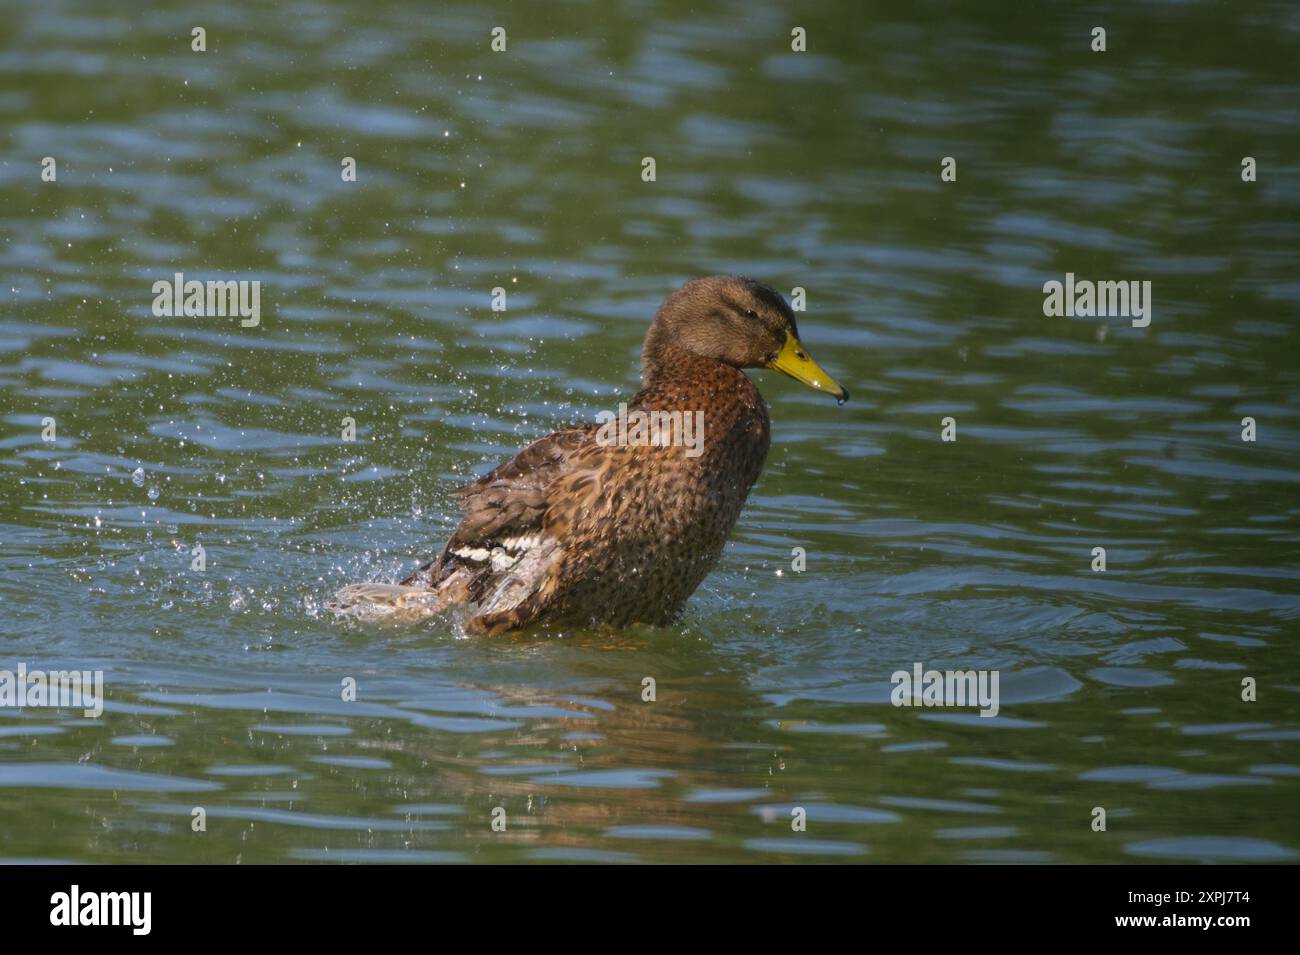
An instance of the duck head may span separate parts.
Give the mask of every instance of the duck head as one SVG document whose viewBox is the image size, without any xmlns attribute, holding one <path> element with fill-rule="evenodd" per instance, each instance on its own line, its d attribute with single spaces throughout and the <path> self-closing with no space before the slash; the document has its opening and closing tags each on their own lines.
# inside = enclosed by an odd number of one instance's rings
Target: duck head
<svg viewBox="0 0 1300 955">
<path fill-rule="evenodd" d="M 848 400 L 848 392 L 816 363 L 800 340 L 793 311 L 779 293 L 766 284 L 740 276 L 715 276 L 691 280 L 667 297 L 659 309 L 645 339 L 643 349 L 643 376 L 648 384 L 662 368 L 671 367 L 674 350 L 717 360 L 738 368 L 765 368 L 779 371 L 816 390 L 827 392 L 841 404 Z"/>
</svg>

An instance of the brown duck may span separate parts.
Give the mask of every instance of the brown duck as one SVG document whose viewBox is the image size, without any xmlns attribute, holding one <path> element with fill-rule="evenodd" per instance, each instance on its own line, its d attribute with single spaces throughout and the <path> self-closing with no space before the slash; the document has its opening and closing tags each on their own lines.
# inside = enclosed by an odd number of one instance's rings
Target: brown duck
<svg viewBox="0 0 1300 955">
<path fill-rule="evenodd" d="M 455 604 L 472 604 L 469 632 L 496 633 L 540 625 L 569 626 L 670 623 L 715 564 L 770 447 L 769 416 L 760 393 L 741 368 L 772 368 L 844 402 L 849 393 L 818 366 L 801 343 L 792 309 L 772 287 L 744 277 L 720 276 L 692 280 L 664 300 L 645 338 L 642 352 L 643 388 L 626 405 L 626 414 L 546 435 L 485 476 L 458 490 L 465 517 L 438 556 L 398 585 L 360 584 L 342 588 L 325 606 L 340 614 L 435 613 Z"/>
</svg>

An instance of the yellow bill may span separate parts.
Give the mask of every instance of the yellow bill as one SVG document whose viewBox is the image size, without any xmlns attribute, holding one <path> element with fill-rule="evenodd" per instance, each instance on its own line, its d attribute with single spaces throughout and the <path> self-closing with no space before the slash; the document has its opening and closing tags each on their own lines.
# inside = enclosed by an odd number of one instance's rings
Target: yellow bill
<svg viewBox="0 0 1300 955">
<path fill-rule="evenodd" d="M 767 365 L 768 368 L 779 371 L 800 382 L 814 389 L 826 392 L 836 398 L 841 405 L 849 398 L 848 391 L 827 374 L 808 353 L 802 344 L 791 331 L 787 331 L 787 338 L 781 350 L 774 360 Z"/>
</svg>

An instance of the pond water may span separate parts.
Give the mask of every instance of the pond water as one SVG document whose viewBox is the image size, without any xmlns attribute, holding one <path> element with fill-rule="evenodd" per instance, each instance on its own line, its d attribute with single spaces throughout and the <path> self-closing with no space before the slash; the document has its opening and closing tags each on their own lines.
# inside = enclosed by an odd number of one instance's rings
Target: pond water
<svg viewBox="0 0 1300 955">
<path fill-rule="evenodd" d="M 0 669 L 103 669 L 107 702 L 98 720 L 68 709 L 0 707 L 0 859 L 103 862 L 464 861 L 1268 862 L 1300 859 L 1300 369 L 1298 8 L 1288 2 L 1104 4 L 1086 13 L 1057 5 L 812 4 L 795 15 L 766 3 L 444 4 L 158 4 L 145 16 L 115 4 L 6 2 L 0 17 Z M 659 301 L 690 276 L 739 271 L 808 296 L 799 326 L 811 351 L 855 396 L 844 408 L 771 372 L 754 373 L 773 415 L 773 451 L 722 560 L 674 627 L 467 639 L 455 617 L 391 627 L 334 620 L 321 603 L 345 582 L 395 579 L 435 552 L 458 518 L 451 490 L 550 430 L 612 408 L 637 388 L 639 343 Z M 890 706 L 891 673 L 916 665 L 1000 672 L 1000 713 Z M 260 281 L 260 320 L 153 315 L 153 283 L 174 276 Z M 1044 282 L 1151 281 L 1151 320 L 1044 316 Z M 808 52 L 790 51 L 792 27 L 807 29 Z M 492 27 L 506 28 L 507 51 L 490 50 Z M 957 159 L 957 181 L 941 181 L 942 157 Z M 191 51 L 192 27 L 206 28 L 206 52 Z"/>
</svg>

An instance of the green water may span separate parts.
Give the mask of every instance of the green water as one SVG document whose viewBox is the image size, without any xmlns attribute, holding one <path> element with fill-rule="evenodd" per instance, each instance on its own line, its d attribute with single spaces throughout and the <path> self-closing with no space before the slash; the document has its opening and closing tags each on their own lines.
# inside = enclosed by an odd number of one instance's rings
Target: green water
<svg viewBox="0 0 1300 955">
<path fill-rule="evenodd" d="M 0 708 L 0 859 L 88 861 L 1278 861 L 1300 854 L 1300 503 L 1298 10 L 1289 2 L 1068 4 L 683 4 L 153 4 L 148 13 L 125 4 L 3 1 L 0 30 L 0 667 L 103 669 L 108 702 L 100 720 L 69 710 Z M 639 341 L 659 300 L 689 277 L 734 270 L 808 295 L 799 326 L 812 352 L 855 396 L 845 408 L 772 373 L 755 373 L 773 415 L 773 451 L 729 546 L 678 627 L 466 640 L 456 618 L 388 628 L 331 620 L 320 605 L 342 583 L 397 579 L 435 551 L 458 518 L 450 490 L 549 430 L 612 408 L 637 387 Z M 923 666 L 1000 672 L 1001 713 L 889 706 L 891 673 Z M 220 317 L 154 317 L 152 285 L 181 271 L 191 278 L 261 281 L 261 325 Z M 1042 285 L 1065 276 L 1152 282 L 1152 319 L 1044 317 Z M 808 53 L 789 51 L 795 25 L 808 30 Z M 1108 28 L 1106 53 L 1088 50 L 1095 25 Z M 957 181 L 940 181 L 941 157 L 957 158 Z M 202 25 L 208 52 L 190 51 L 190 28 Z M 1241 157 L 1257 159 L 1258 181 L 1242 182 Z M 496 25 L 507 28 L 507 52 L 489 49 Z M 357 182 L 341 180 L 342 157 L 357 159 Z M 490 310 L 492 288 L 507 289 L 507 311 Z M 57 181 L 40 181 L 44 156 L 56 158 Z"/>
</svg>

